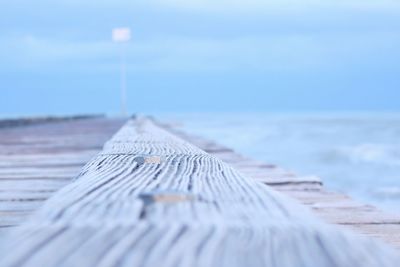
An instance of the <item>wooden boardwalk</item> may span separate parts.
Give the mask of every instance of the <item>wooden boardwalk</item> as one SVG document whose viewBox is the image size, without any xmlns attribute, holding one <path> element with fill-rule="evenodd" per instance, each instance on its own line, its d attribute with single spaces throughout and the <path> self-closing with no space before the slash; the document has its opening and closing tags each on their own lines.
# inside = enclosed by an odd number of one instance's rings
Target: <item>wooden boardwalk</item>
<svg viewBox="0 0 400 267">
<path fill-rule="evenodd" d="M 0 233 L 8 231 L 10 227 L 17 225 L 26 220 L 28 215 L 42 205 L 45 200 L 71 181 L 91 158 L 101 151 L 103 145 L 122 125 L 124 121 L 117 119 L 93 118 L 66 118 L 64 119 L 38 120 L 17 120 L 1 121 L 0 126 Z"/>
<path fill-rule="evenodd" d="M 291 172 L 274 165 L 269 164 L 252 159 L 239 154 L 232 149 L 216 143 L 203 137 L 190 134 L 181 130 L 179 125 L 169 124 L 161 124 L 165 129 L 184 139 L 202 149 L 208 153 L 217 157 L 229 164 L 246 176 L 268 185 L 274 189 L 297 200 L 312 209 L 314 213 L 327 222 L 338 225 L 371 237 L 379 239 L 392 246 L 400 251 L 400 215 L 396 214 L 390 214 L 382 211 L 373 206 L 360 203 L 345 195 L 338 193 L 328 191 L 323 187 L 322 182 L 318 177 L 312 176 L 299 176 Z"/>
<path fill-rule="evenodd" d="M 397 266 L 400 259 L 396 252 L 383 244 L 337 228 L 321 222 L 304 207 L 265 185 L 243 175 L 226 163 L 145 119 L 128 122 L 105 146 L 102 152 L 88 163 L 74 181 L 65 186 L 51 197 L 26 223 L 16 228 L 1 242 L 0 251 L 1 266 L 207 266 L 277 266 L 281 267 L 316 266 Z M 281 177 L 279 186 L 286 186 Z"/>
</svg>

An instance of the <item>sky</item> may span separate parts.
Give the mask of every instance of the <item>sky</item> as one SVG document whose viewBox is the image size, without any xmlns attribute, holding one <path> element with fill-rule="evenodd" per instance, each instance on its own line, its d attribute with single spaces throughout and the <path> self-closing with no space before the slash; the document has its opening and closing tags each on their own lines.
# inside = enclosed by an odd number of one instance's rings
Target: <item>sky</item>
<svg viewBox="0 0 400 267">
<path fill-rule="evenodd" d="M 15 0 L 0 2 L 0 116 L 84 113 L 117 113 L 119 109 L 119 58 L 121 45 L 111 42 L 111 30 L 115 27 L 131 27 L 132 39 L 126 47 L 128 63 L 128 103 L 130 112 L 231 112 L 266 111 L 279 112 L 400 111 L 400 2 L 396 0 L 305 0 L 301 1 L 279 0 L 150 0 L 142 1 L 116 0 L 110 1 L 46 0 L 28 1 Z"/>
</svg>

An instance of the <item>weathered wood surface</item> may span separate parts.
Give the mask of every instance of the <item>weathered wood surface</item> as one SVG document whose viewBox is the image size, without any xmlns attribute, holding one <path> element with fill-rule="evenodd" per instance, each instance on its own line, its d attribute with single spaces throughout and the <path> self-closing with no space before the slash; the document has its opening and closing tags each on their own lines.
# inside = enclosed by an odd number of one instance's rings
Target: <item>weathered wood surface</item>
<svg viewBox="0 0 400 267">
<path fill-rule="evenodd" d="M 3 240 L 0 252 L 1 266 L 205 266 L 244 266 L 276 266 L 282 267 L 317 266 L 321 267 L 336 266 L 397 266 L 400 259 L 394 251 L 384 245 L 367 238 L 355 235 L 320 222 L 306 208 L 257 181 L 245 177 L 224 162 L 158 127 L 147 119 L 128 122 L 105 146 L 103 152 L 88 163 L 77 178 L 50 198 L 28 222 L 14 230 L 7 240 Z"/>
<path fill-rule="evenodd" d="M 298 176 L 291 172 L 274 165 L 264 163 L 241 155 L 231 149 L 199 136 L 185 132 L 181 129 L 181 125 L 167 124 L 161 124 L 165 129 L 195 145 L 209 153 L 221 159 L 229 164 L 246 176 L 266 184 L 283 193 L 291 197 L 296 199 L 313 210 L 316 215 L 330 223 L 337 224 L 344 227 L 372 237 L 377 238 L 400 250 L 400 216 L 396 214 L 390 214 L 381 211 L 375 207 L 358 202 L 347 196 L 339 193 L 329 192 L 322 186 L 322 182 L 318 177 L 308 176 Z"/>
<path fill-rule="evenodd" d="M 6 232 L 9 227 L 17 225 L 25 221 L 28 215 L 42 205 L 42 203 L 58 190 L 70 182 L 87 162 L 101 150 L 103 145 L 123 124 L 123 120 L 117 119 L 74 117 L 69 119 L 53 118 L 26 120 L 9 120 L 0 122 L 0 235 Z"/>
</svg>

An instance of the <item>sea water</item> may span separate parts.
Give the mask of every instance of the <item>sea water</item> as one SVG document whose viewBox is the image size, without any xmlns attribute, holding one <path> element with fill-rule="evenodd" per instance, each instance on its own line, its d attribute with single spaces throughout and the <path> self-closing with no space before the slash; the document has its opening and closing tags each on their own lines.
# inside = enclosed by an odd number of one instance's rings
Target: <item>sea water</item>
<svg viewBox="0 0 400 267">
<path fill-rule="evenodd" d="M 248 156 L 289 169 L 300 175 L 318 175 L 329 190 L 348 194 L 361 201 L 374 205 L 391 212 L 400 212 L 400 114 L 268 114 L 252 113 L 250 114 L 193 114 L 166 116 L 169 120 L 182 122 L 185 130 L 214 140 Z"/>
</svg>

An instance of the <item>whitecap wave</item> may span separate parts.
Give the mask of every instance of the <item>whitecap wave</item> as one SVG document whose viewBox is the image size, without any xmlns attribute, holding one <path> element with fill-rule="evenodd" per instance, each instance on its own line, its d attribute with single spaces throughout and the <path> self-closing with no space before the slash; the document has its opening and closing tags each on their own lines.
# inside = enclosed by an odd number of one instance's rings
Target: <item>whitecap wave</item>
<svg viewBox="0 0 400 267">
<path fill-rule="evenodd" d="M 337 148 L 330 151 L 324 155 L 325 160 L 344 160 L 349 161 L 353 163 L 371 163 L 389 165 L 400 166 L 400 147 L 395 146 L 391 145 L 381 144 L 361 144 L 361 145 L 342 147 Z"/>
<path fill-rule="evenodd" d="M 394 187 L 383 187 L 372 190 L 371 194 L 375 197 L 379 198 L 388 199 L 400 199 L 400 187 L 392 186 Z"/>
</svg>

